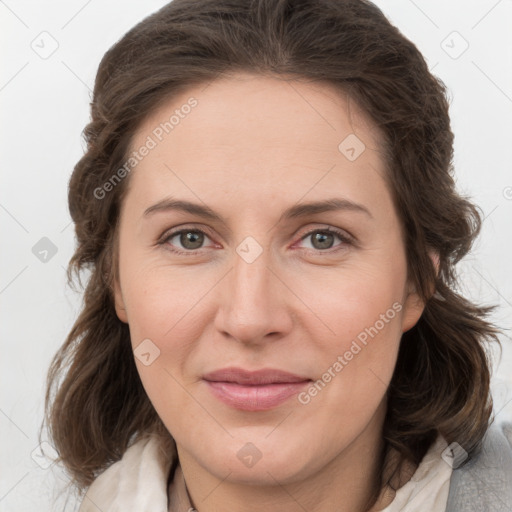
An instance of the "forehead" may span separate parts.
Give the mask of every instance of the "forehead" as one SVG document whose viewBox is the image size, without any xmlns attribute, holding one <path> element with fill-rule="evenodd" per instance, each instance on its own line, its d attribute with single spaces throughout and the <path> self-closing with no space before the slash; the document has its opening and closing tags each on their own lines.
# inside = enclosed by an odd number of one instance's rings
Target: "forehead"
<svg viewBox="0 0 512 512">
<path fill-rule="evenodd" d="M 282 199 L 285 190 L 291 202 L 296 202 L 306 193 L 311 200 L 332 194 L 333 188 L 341 187 L 356 200 L 365 200 L 364 190 L 385 193 L 383 177 L 384 169 L 379 132 L 369 118 L 350 97 L 330 84 L 283 79 L 267 76 L 239 73 L 209 83 L 191 87 L 163 103 L 147 117 L 134 136 L 131 149 L 136 152 L 145 145 L 151 147 L 137 163 L 131 178 L 131 185 L 140 197 L 155 199 L 178 188 L 190 197 L 200 194 L 209 196 L 236 193 L 264 201 Z"/>
<path fill-rule="evenodd" d="M 211 82 L 193 86 L 164 101 L 146 119 L 137 132 L 132 145 L 137 146 L 147 134 L 155 133 L 155 137 L 164 138 L 178 150 L 182 140 L 179 134 L 185 135 L 187 125 L 193 124 L 195 130 L 200 129 L 197 142 L 214 146 L 227 145 L 240 152 L 257 153 L 263 143 L 268 147 L 285 144 L 291 148 L 321 151 L 329 150 L 347 135 L 355 133 L 370 146 L 376 147 L 380 140 L 377 129 L 369 118 L 346 92 L 328 83 L 243 73 L 236 73 Z M 192 97 L 195 105 L 190 107 Z M 229 143 L 237 141 L 237 145 Z"/>
</svg>

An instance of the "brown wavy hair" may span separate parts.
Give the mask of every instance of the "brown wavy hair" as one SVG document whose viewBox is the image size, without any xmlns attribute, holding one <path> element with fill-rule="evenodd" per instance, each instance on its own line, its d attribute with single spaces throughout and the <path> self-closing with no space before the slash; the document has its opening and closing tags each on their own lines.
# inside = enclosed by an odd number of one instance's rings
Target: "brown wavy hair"
<svg viewBox="0 0 512 512">
<path fill-rule="evenodd" d="M 486 319 L 493 307 L 476 305 L 459 294 L 455 266 L 468 252 L 481 229 L 481 210 L 456 192 L 453 177 L 453 143 L 446 86 L 431 74 L 421 52 L 391 24 L 377 6 L 364 0 L 174 0 L 132 28 L 107 51 L 99 65 L 91 105 L 91 119 L 83 133 L 88 148 L 70 177 L 68 196 L 70 214 L 75 226 L 77 245 L 68 267 L 68 284 L 73 285 L 73 273 L 81 284 L 80 271 L 89 270 L 82 310 L 48 371 L 45 418 L 52 441 L 77 490 L 83 491 L 108 466 L 120 459 L 129 445 L 149 433 L 160 435 L 171 454 L 174 442 L 145 394 L 134 361 L 128 326 L 117 318 L 113 300 L 113 283 L 117 276 L 117 238 L 120 207 L 130 179 L 129 175 L 100 200 L 95 193 L 127 160 L 134 133 L 159 105 L 192 86 L 210 82 L 226 73 L 239 71 L 327 83 L 344 92 L 370 116 L 385 142 L 386 178 L 405 233 L 408 275 L 427 306 L 417 324 L 402 336 L 396 368 L 388 390 L 388 408 L 382 433 L 387 451 L 394 447 L 404 459 L 418 464 L 439 432 L 448 442 L 457 441 L 471 456 L 478 448 L 491 422 L 490 361 L 484 342 L 497 341 L 500 331 Z M 429 249 L 439 254 L 438 273 L 428 255 Z"/>
</svg>

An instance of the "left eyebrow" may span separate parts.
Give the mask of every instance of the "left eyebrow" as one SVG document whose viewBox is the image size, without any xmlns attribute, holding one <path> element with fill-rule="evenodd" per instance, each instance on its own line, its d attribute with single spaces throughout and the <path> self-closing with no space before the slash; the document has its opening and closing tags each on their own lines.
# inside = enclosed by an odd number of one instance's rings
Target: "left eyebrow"
<svg viewBox="0 0 512 512">
<path fill-rule="evenodd" d="M 374 217 L 367 208 L 360 204 L 341 198 L 331 198 L 325 200 L 299 204 L 293 206 L 285 210 L 280 217 L 278 222 L 289 219 L 304 217 L 325 212 L 342 210 L 362 213 L 372 218 Z M 162 212 L 174 210 L 179 210 L 211 220 L 225 224 L 225 220 L 208 206 L 184 200 L 178 200 L 171 198 L 166 198 L 151 206 L 144 211 L 143 217 L 147 217 L 158 212 Z"/>
<path fill-rule="evenodd" d="M 301 217 L 332 211 L 337 211 L 342 210 L 363 213 L 372 218 L 374 217 L 365 206 L 343 198 L 332 198 L 320 201 L 298 204 L 285 210 L 280 217 L 279 221 L 286 219 Z"/>
</svg>

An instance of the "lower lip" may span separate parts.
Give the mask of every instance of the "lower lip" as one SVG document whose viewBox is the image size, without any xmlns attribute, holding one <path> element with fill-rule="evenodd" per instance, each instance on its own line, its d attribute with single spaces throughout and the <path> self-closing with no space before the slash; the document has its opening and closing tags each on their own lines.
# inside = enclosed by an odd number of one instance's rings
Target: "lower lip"
<svg viewBox="0 0 512 512">
<path fill-rule="evenodd" d="M 221 382 L 205 381 L 213 395 L 226 404 L 240 410 L 251 411 L 261 411 L 273 408 L 281 404 L 293 396 L 299 393 L 310 381 L 306 381 L 290 383 L 278 383 L 262 385 L 254 385 L 250 386 L 229 382 Z"/>
</svg>

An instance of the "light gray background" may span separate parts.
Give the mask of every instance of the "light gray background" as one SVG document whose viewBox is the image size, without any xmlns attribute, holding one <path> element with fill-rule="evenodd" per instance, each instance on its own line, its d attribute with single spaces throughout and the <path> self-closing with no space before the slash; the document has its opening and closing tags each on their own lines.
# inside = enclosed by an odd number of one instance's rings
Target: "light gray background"
<svg viewBox="0 0 512 512">
<path fill-rule="evenodd" d="M 0 74 L 1 142 L 1 162 L 0 219 L 2 230 L 0 289 L 1 342 L 0 444 L 1 448 L 0 511 L 61 511 L 65 498 L 57 495 L 66 479 L 60 469 L 38 456 L 38 432 L 43 410 L 44 379 L 51 358 L 68 333 L 77 314 L 82 298 L 66 287 L 65 270 L 74 248 L 74 234 L 67 208 L 67 185 L 70 173 L 83 152 L 81 133 L 89 118 L 89 102 L 97 67 L 104 52 L 132 26 L 165 4 L 165 0 L 127 1 L 100 0 L 45 1 L 0 0 L 0 38 L 4 49 Z M 450 90 L 452 124 L 455 135 L 455 165 L 459 190 L 471 196 L 485 212 L 484 229 L 473 252 L 459 268 L 467 295 L 475 300 L 501 306 L 492 319 L 510 330 L 512 314 L 511 241 L 512 207 L 512 0 L 379 0 L 375 2 L 425 56 L 432 71 L 443 80 Z M 503 337 L 504 352 L 501 364 L 496 357 L 493 385 L 498 422 L 512 417 L 512 353 L 510 337 Z M 32 251 L 43 236 L 49 238 L 58 251 L 43 263 Z M 72 511 L 75 505 L 71 499 L 65 508 Z"/>
</svg>

